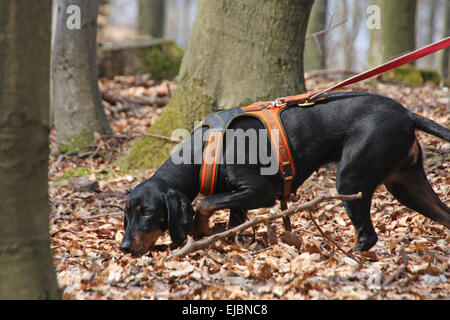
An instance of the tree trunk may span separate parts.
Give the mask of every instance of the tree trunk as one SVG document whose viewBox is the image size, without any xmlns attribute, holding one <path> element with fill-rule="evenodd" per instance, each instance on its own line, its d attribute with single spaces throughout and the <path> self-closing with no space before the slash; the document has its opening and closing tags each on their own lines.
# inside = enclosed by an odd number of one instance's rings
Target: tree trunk
<svg viewBox="0 0 450 320">
<path fill-rule="evenodd" d="M 416 0 L 397 0 L 393 1 L 381 0 L 373 0 L 372 4 L 379 6 L 381 10 L 381 29 L 375 29 L 371 30 L 371 40 L 369 56 L 369 66 L 374 66 L 392 59 L 415 49 L 415 27 L 416 5 Z"/>
<path fill-rule="evenodd" d="M 325 54 L 324 41 L 318 41 L 318 43 L 321 47 L 320 50 L 314 39 L 310 39 L 305 43 L 304 60 L 305 71 L 309 71 L 319 69 L 325 69 L 326 58 Z M 328 0 L 315 0 L 308 23 L 307 34 L 312 34 L 319 31 L 326 29 L 326 22 L 327 4 Z M 317 39 L 322 39 L 326 36 L 324 34 Z"/>
<path fill-rule="evenodd" d="M 57 5 L 57 19 L 52 61 L 53 82 L 52 89 L 52 100 L 55 123 L 56 143 L 59 152 L 63 153 L 73 150 L 80 150 L 92 144 L 94 132 L 106 134 L 111 132 L 108 121 L 104 112 L 98 86 L 96 56 L 96 40 L 97 28 L 98 0 L 55 0 Z M 66 9 L 73 5 L 78 6 L 81 17 L 80 29 L 72 29 L 68 27 L 74 12 Z"/>
<path fill-rule="evenodd" d="M 416 40 L 417 47 L 422 47 L 433 43 L 433 36 L 435 32 L 436 12 L 437 12 L 436 8 L 437 2 L 436 0 L 420 0 L 417 4 L 417 12 L 416 23 L 422 27 L 417 29 Z M 416 61 L 416 66 L 421 68 L 436 69 L 436 63 L 435 65 L 436 55 L 432 54 Z M 420 11 L 425 11 L 424 13 L 420 14 Z"/>
<path fill-rule="evenodd" d="M 380 11 L 372 12 L 372 15 L 377 15 L 379 12 L 380 14 L 379 18 L 381 22 L 379 28 L 374 25 L 369 29 L 370 37 L 370 45 L 368 55 L 368 67 L 374 67 L 380 65 L 383 61 L 384 52 L 383 35 L 383 31 L 381 23 L 383 23 L 383 17 L 381 14 L 381 8 L 383 0 L 372 0 L 370 5 L 378 7 Z M 367 18 L 371 20 L 371 17 Z M 375 19 L 379 19 L 376 16 Z"/>
<path fill-rule="evenodd" d="M 441 55 L 440 58 L 440 66 L 442 77 L 448 80 L 450 80 L 450 49 L 448 46 L 447 48 L 443 50 Z M 443 34 L 442 38 L 449 37 L 450 35 L 450 1 L 446 1 L 445 4 L 445 18 L 444 23 Z"/>
<path fill-rule="evenodd" d="M 48 116 L 49 96 L 50 45 L 51 25 L 51 10 L 50 1 L 30 1 L 0 1 L 0 182 L 0 299 L 56 299 L 60 297 L 51 255 L 49 233 L 48 180 L 47 174 L 48 170 L 49 122 Z"/>
<path fill-rule="evenodd" d="M 313 0 L 288 0 L 284 1 L 270 0 L 263 2 L 256 0 L 243 1 L 233 0 L 200 0 L 188 47 L 181 65 L 178 87 L 165 111 L 148 132 L 171 136 L 173 130 L 177 128 L 193 129 L 194 121 L 199 121 L 206 115 L 216 109 L 243 106 L 259 100 L 266 100 L 306 91 L 303 76 L 303 57 L 304 39 L 309 15 Z M 155 167 L 160 165 L 169 155 L 174 145 L 163 141 L 144 136 L 132 149 L 127 157 L 121 161 L 122 165 L 130 167 Z"/>
<path fill-rule="evenodd" d="M 139 6 L 138 29 L 138 33 L 145 35 L 150 35 L 154 38 L 162 38 L 163 36 L 164 16 L 165 12 L 164 7 L 164 0 L 139 0 Z"/>
<path fill-rule="evenodd" d="M 397 0 L 393 1 L 382 1 L 381 14 L 383 33 L 383 43 L 385 48 L 383 58 L 384 62 L 401 55 L 414 50 L 415 48 L 415 27 L 416 5 L 416 0 Z"/>
</svg>

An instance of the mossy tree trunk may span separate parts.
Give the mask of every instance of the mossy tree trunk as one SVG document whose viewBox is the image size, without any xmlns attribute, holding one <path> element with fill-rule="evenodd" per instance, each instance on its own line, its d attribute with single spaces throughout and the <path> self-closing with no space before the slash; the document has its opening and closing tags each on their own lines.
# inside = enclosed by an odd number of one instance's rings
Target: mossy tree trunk
<svg viewBox="0 0 450 320">
<path fill-rule="evenodd" d="M 163 37 L 165 6 L 165 0 L 139 0 L 138 33 L 145 35 L 150 35 L 154 38 L 161 38 Z"/>
<path fill-rule="evenodd" d="M 305 44 L 304 57 L 304 61 L 305 71 L 309 71 L 317 69 L 325 69 L 326 60 L 324 44 L 324 41 L 319 41 L 319 43 L 322 47 L 319 49 L 314 39 L 309 39 Z M 313 5 L 311 13 L 308 24 L 307 33 L 309 35 L 322 30 L 326 29 L 326 17 L 328 0 L 316 0 Z M 321 35 L 319 39 L 323 39 L 325 35 Z"/>
<path fill-rule="evenodd" d="M 369 57 L 369 63 L 373 66 L 392 59 L 415 49 L 415 30 L 416 8 L 416 0 L 397 0 L 393 1 L 385 0 L 372 1 L 372 4 L 378 5 L 381 10 L 381 29 L 375 29 L 371 30 L 371 43 Z"/>
<path fill-rule="evenodd" d="M 48 180 L 49 130 L 49 120 L 48 116 L 49 98 L 50 45 L 51 25 L 51 1 L 24 1 L 0 1 L 0 191 L 0 299 L 59 299 L 60 295 L 52 262 L 49 234 Z"/>
<path fill-rule="evenodd" d="M 206 115 L 216 109 L 243 106 L 259 100 L 272 99 L 305 91 L 303 75 L 303 59 L 304 39 L 309 15 L 313 0 L 288 0 L 284 1 L 270 0 L 262 2 L 258 0 L 241 1 L 237 0 L 200 0 L 188 47 L 181 65 L 178 87 L 164 112 L 149 131 L 160 135 L 171 136 L 173 130 L 179 128 L 192 129 L 195 121 L 199 121 Z M 174 145 L 168 142 L 149 137 L 143 137 L 137 142 L 128 155 L 121 162 L 121 166 L 155 168 L 167 159 Z"/>
<path fill-rule="evenodd" d="M 99 0 L 55 0 L 57 7 L 57 16 L 52 57 L 52 107 L 54 115 L 56 142 L 59 152 L 63 153 L 74 150 L 80 150 L 92 144 L 94 131 L 104 134 L 112 133 L 104 111 L 98 86 L 96 55 L 97 20 Z M 69 28 L 71 19 L 75 19 L 76 11 L 67 10 L 69 6 L 79 8 L 80 18 L 79 30 L 76 25 Z"/>
</svg>

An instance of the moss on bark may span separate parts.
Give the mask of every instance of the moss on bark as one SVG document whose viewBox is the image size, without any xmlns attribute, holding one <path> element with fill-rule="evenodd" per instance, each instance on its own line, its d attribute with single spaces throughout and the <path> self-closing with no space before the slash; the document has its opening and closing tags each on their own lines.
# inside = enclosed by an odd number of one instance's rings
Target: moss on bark
<svg viewBox="0 0 450 320">
<path fill-rule="evenodd" d="M 60 154 L 64 154 L 71 151 L 75 151 L 79 152 L 85 150 L 87 147 L 92 146 L 93 142 L 93 134 L 90 132 L 84 130 L 80 133 L 74 135 L 69 138 L 64 142 L 60 143 L 58 146 L 58 151 Z"/>
<path fill-rule="evenodd" d="M 172 79 L 179 73 L 181 63 L 184 53 L 183 49 L 178 46 L 171 40 L 147 40 L 143 41 L 134 41 L 111 45 L 106 45 L 102 47 L 98 48 L 98 60 L 99 76 L 111 78 L 119 74 L 137 74 L 150 73 L 155 80 Z"/>
</svg>

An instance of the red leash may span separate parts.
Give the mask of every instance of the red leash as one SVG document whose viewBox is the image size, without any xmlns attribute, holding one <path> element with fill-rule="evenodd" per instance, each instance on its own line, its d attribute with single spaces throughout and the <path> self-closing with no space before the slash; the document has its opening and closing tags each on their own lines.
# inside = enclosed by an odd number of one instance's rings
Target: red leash
<svg viewBox="0 0 450 320">
<path fill-rule="evenodd" d="M 282 98 L 275 101 L 276 105 L 279 106 L 282 104 L 286 105 L 306 103 L 313 100 L 326 92 L 352 84 L 366 79 L 390 70 L 413 61 L 430 54 L 450 46 L 450 36 L 437 42 L 424 47 L 394 59 L 386 63 L 349 78 L 330 87 L 317 91 L 299 95 Z"/>
</svg>

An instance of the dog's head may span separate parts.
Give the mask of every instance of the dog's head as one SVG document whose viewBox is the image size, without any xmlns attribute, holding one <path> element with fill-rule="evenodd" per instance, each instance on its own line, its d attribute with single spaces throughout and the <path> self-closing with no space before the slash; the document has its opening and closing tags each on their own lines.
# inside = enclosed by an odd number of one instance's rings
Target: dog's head
<svg viewBox="0 0 450 320">
<path fill-rule="evenodd" d="M 125 253 L 131 253 L 132 256 L 137 257 L 141 256 L 151 250 L 157 240 L 162 233 L 168 229 L 171 238 L 173 242 L 179 245 L 183 243 L 188 233 L 193 228 L 193 218 L 194 212 L 190 202 L 186 195 L 178 191 L 168 187 L 164 180 L 151 178 L 135 187 L 131 194 L 125 209 L 124 222 L 125 233 L 119 248 Z"/>
</svg>

